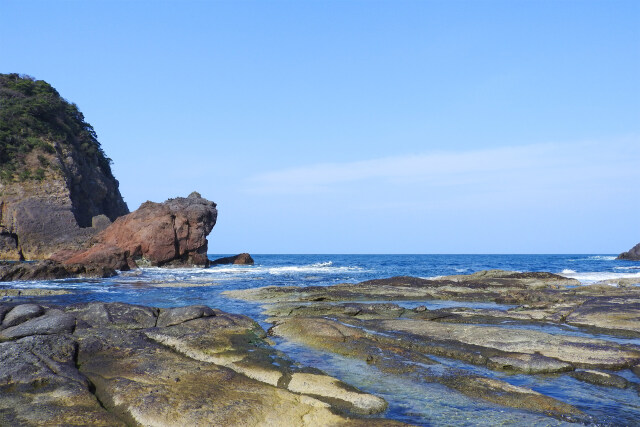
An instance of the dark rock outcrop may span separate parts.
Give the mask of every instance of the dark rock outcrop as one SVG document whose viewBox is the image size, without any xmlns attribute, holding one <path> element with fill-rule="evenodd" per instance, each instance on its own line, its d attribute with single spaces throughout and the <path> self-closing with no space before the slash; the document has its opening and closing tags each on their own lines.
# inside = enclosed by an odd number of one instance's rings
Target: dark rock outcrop
<svg viewBox="0 0 640 427">
<path fill-rule="evenodd" d="M 12 74 L 8 75 L 0 74 L 0 200 L 0 260 L 43 260 L 62 248 L 78 248 L 100 230 L 92 225 L 92 219 L 97 216 L 111 221 L 129 212 L 110 168 L 109 160 L 100 147 L 95 132 L 75 106 L 62 98 L 57 91 L 45 82 Z"/>
<path fill-rule="evenodd" d="M 300 425 L 398 426 L 404 424 L 382 419 L 346 417 L 344 413 L 379 413 L 387 407 L 383 399 L 354 388 L 316 369 L 298 366 L 268 346 L 265 332 L 251 319 L 200 306 L 164 309 L 117 303 L 95 302 L 62 307 L 43 307 L 32 304 L 14 306 L 0 303 L 0 314 L 5 313 L 5 323 L 0 324 L 0 425 L 85 425 L 90 426 L 163 425 Z"/>
<path fill-rule="evenodd" d="M 625 260 L 640 261 L 640 243 L 639 243 L 629 250 L 629 251 L 621 253 L 616 259 Z"/>
<path fill-rule="evenodd" d="M 50 260 L 43 260 L 45 261 L 9 263 L 10 262 L 0 263 L 0 281 L 31 280 L 46 280 L 76 277 L 91 277 L 104 278 L 116 275 L 116 271 L 112 268 L 104 266 L 73 264 L 64 265 L 64 264 Z"/>
<path fill-rule="evenodd" d="M 210 265 L 233 264 L 238 265 L 253 265 L 254 261 L 250 254 L 246 253 L 242 253 L 237 255 L 227 257 L 219 258 L 210 262 Z"/>
<path fill-rule="evenodd" d="M 208 266 L 207 250 L 208 246 L 207 236 L 215 225 L 217 217 L 216 204 L 201 197 L 199 193 L 193 192 L 186 198 L 174 198 L 161 203 L 145 202 L 135 211 L 119 218 L 112 224 L 96 236 L 89 248 L 74 253 L 60 252 L 54 255 L 54 259 L 59 260 L 67 264 L 75 264 L 105 266 L 120 270 L 126 270 L 140 266 Z"/>
</svg>

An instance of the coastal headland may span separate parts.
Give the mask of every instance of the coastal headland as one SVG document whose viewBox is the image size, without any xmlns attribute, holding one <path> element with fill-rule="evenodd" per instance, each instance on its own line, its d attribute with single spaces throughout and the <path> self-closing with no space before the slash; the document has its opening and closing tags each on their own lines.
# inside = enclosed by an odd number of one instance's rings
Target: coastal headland
<svg viewBox="0 0 640 427">
<path fill-rule="evenodd" d="M 326 286 L 276 286 L 230 290 L 221 297 L 260 304 L 270 328 L 263 328 L 251 318 L 204 305 L 183 305 L 164 295 L 158 299 L 169 308 L 101 301 L 98 294 L 81 303 L 58 304 L 34 300 L 40 297 L 72 296 L 85 290 L 24 287 L 22 282 L 66 278 L 104 278 L 147 267 L 177 268 L 199 270 L 215 265 L 253 266 L 255 260 L 248 254 L 208 260 L 209 236 L 218 219 L 217 205 L 196 192 L 159 203 L 147 201 L 132 213 L 122 198 L 108 158 L 98 142 L 96 134 L 75 105 L 67 101 L 48 83 L 16 74 L 0 75 L 0 280 L 14 282 L 0 291 L 0 425 L 146 425 L 221 425 L 346 426 L 404 425 L 389 412 L 386 399 L 317 368 L 312 360 L 295 360 L 275 347 L 275 339 L 351 360 L 375 369 L 378 376 L 402 385 L 437 384 L 468 399 L 561 422 L 597 424 L 601 421 L 586 408 L 528 385 L 528 378 L 566 378 L 624 394 L 634 403 L 640 390 L 640 289 L 636 276 L 584 286 L 580 281 L 548 272 L 487 271 L 431 278 L 400 276 Z M 457 307 L 430 309 L 419 302 L 457 301 Z M 154 285 L 168 289 L 197 285 L 168 280 Z M 638 245 L 619 257 L 632 262 L 640 258 Z M 495 308 L 478 308 L 475 303 L 494 303 Z M 141 285 L 135 292 L 150 292 Z M 620 425 L 634 418 L 626 415 Z"/>
</svg>

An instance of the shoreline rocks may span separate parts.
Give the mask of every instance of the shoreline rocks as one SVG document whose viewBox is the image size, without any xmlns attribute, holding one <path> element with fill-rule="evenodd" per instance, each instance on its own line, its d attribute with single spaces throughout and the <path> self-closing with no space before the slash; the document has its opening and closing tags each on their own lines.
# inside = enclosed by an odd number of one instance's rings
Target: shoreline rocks
<svg viewBox="0 0 640 427">
<path fill-rule="evenodd" d="M 268 345 L 265 332 L 251 319 L 203 306 L 192 306 L 164 309 L 119 303 L 83 303 L 64 307 L 29 304 L 0 304 L 0 404 L 0 420 L 13 425 L 41 425 L 45 423 L 60 425 L 240 425 L 351 425 L 356 426 L 405 424 L 388 420 L 371 418 L 361 419 L 355 415 L 379 413 L 386 408 L 386 402 L 380 398 L 360 391 L 316 369 L 296 365 Z"/>
<path fill-rule="evenodd" d="M 587 411 L 534 390 L 486 374 L 486 369 L 513 374 L 571 376 L 585 383 L 617 388 L 638 388 L 621 376 L 599 370 L 639 370 L 640 346 L 635 338 L 640 337 L 640 286 L 614 287 L 606 285 L 577 286 L 577 281 L 549 273 L 525 273 L 491 270 L 471 274 L 425 279 L 410 277 L 396 277 L 321 287 L 276 286 L 224 292 L 229 297 L 259 302 L 272 325 L 268 334 L 306 346 L 361 360 L 388 374 L 419 383 L 430 382 L 442 384 L 467 396 L 514 408 L 546 414 L 565 421 L 591 422 Z M 401 301 L 417 302 L 431 300 L 476 301 L 512 304 L 493 308 L 473 308 L 456 306 L 428 310 L 428 304 L 412 308 L 403 308 Z M 454 365 L 441 359 L 458 361 Z"/>
</svg>

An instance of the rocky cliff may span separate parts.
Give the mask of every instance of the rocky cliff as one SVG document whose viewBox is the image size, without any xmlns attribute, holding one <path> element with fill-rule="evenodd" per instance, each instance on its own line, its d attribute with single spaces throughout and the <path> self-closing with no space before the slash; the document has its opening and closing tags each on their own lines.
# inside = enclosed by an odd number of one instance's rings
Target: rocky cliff
<svg viewBox="0 0 640 427">
<path fill-rule="evenodd" d="M 45 259 L 61 248 L 78 247 L 118 217 L 129 212 L 110 168 L 110 161 L 101 148 L 95 132 L 75 105 L 63 99 L 57 91 L 46 82 L 15 74 L 0 74 L 0 260 L 30 260 Z"/>
<path fill-rule="evenodd" d="M 629 250 L 629 251 L 621 253 L 617 258 L 618 259 L 627 260 L 640 261 L 640 243 L 639 243 Z"/>
</svg>

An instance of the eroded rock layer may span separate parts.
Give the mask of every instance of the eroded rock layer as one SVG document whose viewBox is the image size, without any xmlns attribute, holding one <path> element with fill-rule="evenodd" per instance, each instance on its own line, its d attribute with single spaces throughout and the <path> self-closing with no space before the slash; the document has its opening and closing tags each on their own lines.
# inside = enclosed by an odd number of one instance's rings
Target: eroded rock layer
<svg viewBox="0 0 640 427">
<path fill-rule="evenodd" d="M 439 383 L 470 397 L 509 407 L 545 414 L 564 420 L 595 423 L 584 410 L 535 390 L 484 374 L 487 370 L 509 374 L 571 376 L 580 381 L 601 386 L 640 391 L 640 385 L 610 371 L 637 371 L 640 363 L 640 345 L 635 344 L 640 334 L 640 287 L 626 284 L 581 286 L 575 280 L 548 273 L 526 273 L 492 270 L 468 275 L 447 276 L 431 280 L 411 277 L 398 277 L 322 287 L 298 287 L 288 286 L 259 288 L 225 292 L 228 296 L 265 303 L 264 310 L 273 326 L 268 333 L 313 348 L 363 360 L 385 373 L 420 383 L 431 382 Z M 424 304 L 405 309 L 400 301 L 415 302 L 432 300 L 456 300 L 452 307 L 429 310 Z M 461 307 L 460 301 L 506 303 L 510 305 L 487 308 Z"/>
<path fill-rule="evenodd" d="M 328 425 L 403 425 L 388 420 L 360 419 L 356 415 L 379 413 L 387 407 L 384 400 L 356 389 L 316 369 L 298 366 L 270 348 L 266 341 L 264 331 L 251 319 L 202 306 L 161 309 L 117 303 L 91 303 L 60 307 L 31 304 L 0 304 L 0 425 L 77 425 L 108 426 L 143 425 L 147 426 L 190 425 L 229 426 L 296 425 L 305 426 Z"/>
</svg>

